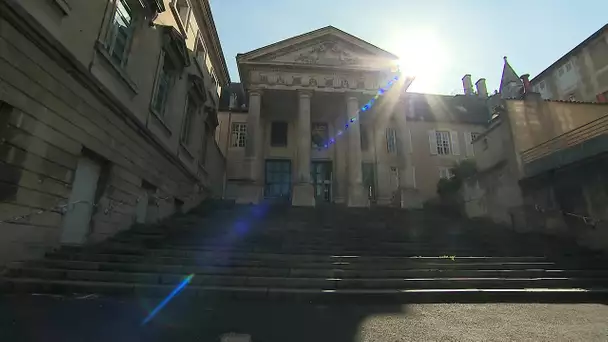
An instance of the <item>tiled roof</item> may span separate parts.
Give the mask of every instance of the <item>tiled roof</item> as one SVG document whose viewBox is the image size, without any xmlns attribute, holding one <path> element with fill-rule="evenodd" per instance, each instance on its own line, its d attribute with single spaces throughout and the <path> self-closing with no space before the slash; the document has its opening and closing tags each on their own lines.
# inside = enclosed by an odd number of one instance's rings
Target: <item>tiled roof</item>
<svg viewBox="0 0 608 342">
<path fill-rule="evenodd" d="M 454 95 L 456 96 L 414 93 L 405 93 L 404 98 L 406 102 L 413 101 L 411 105 L 411 110 L 406 106 L 406 115 L 409 120 L 454 122 L 476 124 L 486 124 L 489 119 L 489 113 L 485 99 L 476 96 L 466 95 Z"/>
</svg>

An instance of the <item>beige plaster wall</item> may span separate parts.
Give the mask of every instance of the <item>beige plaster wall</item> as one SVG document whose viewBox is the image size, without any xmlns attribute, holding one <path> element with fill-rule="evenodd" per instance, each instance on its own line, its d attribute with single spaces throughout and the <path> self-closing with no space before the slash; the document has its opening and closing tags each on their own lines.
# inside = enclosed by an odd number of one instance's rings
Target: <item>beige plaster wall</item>
<svg viewBox="0 0 608 342">
<path fill-rule="evenodd" d="M 516 150 L 521 152 L 526 150 L 606 115 L 608 115 L 608 106 L 604 105 L 561 102 L 542 101 L 535 97 L 527 100 L 510 100 L 506 101 L 508 116 L 513 132 Z"/>
</svg>

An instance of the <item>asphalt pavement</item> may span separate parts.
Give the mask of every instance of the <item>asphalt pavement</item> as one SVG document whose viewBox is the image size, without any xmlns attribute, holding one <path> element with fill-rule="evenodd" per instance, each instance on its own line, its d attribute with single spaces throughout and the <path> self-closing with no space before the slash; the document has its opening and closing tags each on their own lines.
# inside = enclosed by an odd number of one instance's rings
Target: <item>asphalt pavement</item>
<svg viewBox="0 0 608 342">
<path fill-rule="evenodd" d="M 181 298 L 177 297 L 145 325 L 140 324 L 159 302 L 159 299 L 128 298 L 120 299 L 101 298 L 94 296 L 72 297 L 32 296 L 20 297 L 6 296 L 0 298 L 0 341 L 173 341 L 221 341 L 222 336 L 239 336 L 244 342 L 248 338 L 253 342 L 382 341 L 608 341 L 608 304 L 532 304 L 510 303 L 474 304 L 401 304 L 397 305 L 349 304 L 331 304 L 237 301 Z"/>
</svg>

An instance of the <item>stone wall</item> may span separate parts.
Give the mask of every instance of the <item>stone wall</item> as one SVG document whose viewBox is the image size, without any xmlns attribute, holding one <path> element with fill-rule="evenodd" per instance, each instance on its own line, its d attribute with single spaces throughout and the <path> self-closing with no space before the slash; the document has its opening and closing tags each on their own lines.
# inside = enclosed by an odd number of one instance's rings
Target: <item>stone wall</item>
<svg viewBox="0 0 608 342">
<path fill-rule="evenodd" d="M 207 154 L 209 162 L 216 164 L 208 167 L 198 157 L 200 152 L 194 149 L 194 157 L 188 156 L 178 144 L 181 126 L 183 103 L 177 103 L 181 85 L 176 87 L 171 111 L 179 115 L 172 117 L 168 132 L 159 133 L 144 124 L 149 118 L 149 99 L 152 79 L 138 79 L 140 96 L 129 97 L 124 84 L 114 88 L 108 77 L 120 77 L 107 71 L 105 76 L 93 74 L 96 34 L 89 34 L 84 25 L 100 25 L 104 6 L 98 2 L 89 9 L 98 19 L 68 16 L 58 23 L 43 16 L 54 14 L 32 8 L 34 17 L 27 21 L 20 17 L 23 13 L 0 3 L 0 138 L 0 222 L 21 215 L 34 214 L 28 218 L 0 224 L 0 262 L 37 257 L 61 243 L 64 220 L 76 204 L 65 205 L 73 195 L 76 170 L 83 159 L 90 160 L 101 169 L 95 186 L 94 202 L 86 243 L 102 241 L 139 220 L 147 222 L 158 220 L 179 210 L 187 210 L 222 187 L 217 186 L 223 178 L 223 158 L 212 139 Z M 192 145 L 199 149 L 205 135 L 196 132 Z M 88 13 L 78 1 L 71 14 Z M 147 48 L 158 48 L 153 38 Z M 79 23 L 83 25 L 80 32 L 72 26 Z M 65 47 L 55 38 L 66 38 Z M 154 76 L 154 65 L 146 74 Z M 101 6 L 101 13 L 94 12 L 95 6 Z M 152 36 L 141 35 L 139 39 L 146 40 Z M 72 30 L 70 39 L 64 30 Z M 156 66 L 156 58 L 147 58 Z"/>
<path fill-rule="evenodd" d="M 539 231 L 549 234 L 564 236 L 574 239 L 581 245 L 594 249 L 608 250 L 608 178 L 605 173 L 608 163 L 606 155 L 602 157 L 573 165 L 522 182 L 522 189 L 526 211 L 526 221 L 528 229 Z M 586 221 L 583 217 L 587 217 Z"/>
</svg>

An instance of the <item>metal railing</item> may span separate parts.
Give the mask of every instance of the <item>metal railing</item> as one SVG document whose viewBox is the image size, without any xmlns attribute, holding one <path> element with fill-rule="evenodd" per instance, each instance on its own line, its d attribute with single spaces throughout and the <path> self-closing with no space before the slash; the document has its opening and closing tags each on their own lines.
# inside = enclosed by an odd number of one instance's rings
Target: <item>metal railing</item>
<svg viewBox="0 0 608 342">
<path fill-rule="evenodd" d="M 608 115 L 599 118 L 549 140 L 536 146 L 522 152 L 521 156 L 523 163 L 528 163 L 569 147 L 574 146 L 595 137 L 608 133 Z"/>
</svg>

